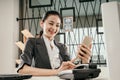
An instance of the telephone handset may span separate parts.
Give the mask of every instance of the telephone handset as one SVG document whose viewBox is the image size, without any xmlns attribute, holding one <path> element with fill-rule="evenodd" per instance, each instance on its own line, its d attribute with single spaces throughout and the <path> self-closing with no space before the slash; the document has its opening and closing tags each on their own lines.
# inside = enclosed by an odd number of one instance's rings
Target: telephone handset
<svg viewBox="0 0 120 80">
<path fill-rule="evenodd" d="M 95 78 L 99 76 L 99 73 L 102 71 L 99 69 L 97 69 L 97 65 L 92 63 L 90 64 L 82 64 L 76 67 L 75 69 L 71 70 L 66 70 L 62 71 L 57 75 L 62 79 L 82 79 Z"/>
<path fill-rule="evenodd" d="M 90 64 L 81 64 L 75 67 L 74 69 L 97 69 L 97 64 L 93 63 L 88 63 Z"/>
</svg>

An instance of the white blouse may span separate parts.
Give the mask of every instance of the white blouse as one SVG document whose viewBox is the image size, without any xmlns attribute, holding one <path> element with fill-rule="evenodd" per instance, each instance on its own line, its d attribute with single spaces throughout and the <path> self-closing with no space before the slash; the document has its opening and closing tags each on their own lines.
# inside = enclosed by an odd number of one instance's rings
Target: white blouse
<svg viewBox="0 0 120 80">
<path fill-rule="evenodd" d="M 45 42 L 45 44 L 47 48 L 48 54 L 50 61 L 52 69 L 58 68 L 60 65 L 59 51 L 58 47 L 54 44 L 54 40 L 50 41 L 48 38 L 43 35 L 43 38 Z"/>
</svg>

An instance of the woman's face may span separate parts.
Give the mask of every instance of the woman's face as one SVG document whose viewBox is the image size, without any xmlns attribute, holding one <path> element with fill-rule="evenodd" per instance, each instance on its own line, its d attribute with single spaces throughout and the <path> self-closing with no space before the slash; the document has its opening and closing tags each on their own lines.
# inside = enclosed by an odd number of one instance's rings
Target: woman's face
<svg viewBox="0 0 120 80">
<path fill-rule="evenodd" d="M 43 35 L 45 35 L 49 40 L 50 38 L 50 40 L 54 38 L 57 33 L 59 32 L 61 22 L 60 18 L 56 15 L 51 15 L 50 16 L 49 15 L 45 21 L 43 21 L 45 22 L 41 21 L 41 26 L 43 29 Z"/>
</svg>

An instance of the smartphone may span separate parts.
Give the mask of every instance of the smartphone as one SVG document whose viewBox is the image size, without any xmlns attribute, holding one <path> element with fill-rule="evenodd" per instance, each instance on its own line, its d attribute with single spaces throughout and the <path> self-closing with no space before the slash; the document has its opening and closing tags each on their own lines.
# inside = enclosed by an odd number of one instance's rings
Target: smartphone
<svg viewBox="0 0 120 80">
<path fill-rule="evenodd" d="M 92 42 L 92 38 L 89 36 L 85 36 L 82 42 L 82 44 L 84 44 L 89 47 L 90 47 Z M 82 61 L 77 57 L 73 63 L 77 65 L 78 64 Z M 85 54 L 86 52 L 82 50 Z M 79 55 L 84 56 L 82 54 Z"/>
<path fill-rule="evenodd" d="M 82 44 L 83 44 L 90 48 L 91 47 L 92 39 L 90 36 L 85 36 L 82 42 Z M 82 50 L 85 54 L 86 52 Z M 81 56 L 83 56 L 82 54 Z"/>
<path fill-rule="evenodd" d="M 83 45 L 84 43 L 87 47 L 91 47 L 90 46 L 92 42 L 92 38 L 89 36 L 85 36 L 85 37 L 82 42 Z"/>
</svg>

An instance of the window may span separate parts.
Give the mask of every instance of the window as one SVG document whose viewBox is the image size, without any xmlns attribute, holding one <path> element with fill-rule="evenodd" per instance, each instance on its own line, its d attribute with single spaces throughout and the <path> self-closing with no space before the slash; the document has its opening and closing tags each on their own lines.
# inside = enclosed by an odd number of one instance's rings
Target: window
<svg viewBox="0 0 120 80">
<path fill-rule="evenodd" d="M 93 43 L 92 49 L 92 53 L 93 57 L 92 55 L 92 61 L 95 63 L 106 63 L 106 59 L 105 61 L 106 57 L 105 48 L 104 43 L 105 39 L 104 41 L 104 34 L 97 34 L 96 29 L 96 27 L 95 27 L 91 28 L 91 30 L 92 34 L 90 35 L 93 39 L 92 45 Z M 81 43 L 84 38 L 85 35 L 87 35 L 88 28 L 84 28 L 84 31 L 83 28 L 74 28 L 72 32 L 65 32 L 66 38 L 66 44 L 68 48 L 69 54 L 70 52 L 70 57 L 73 58 L 77 55 L 76 54 L 77 46 Z M 99 30 L 104 32 L 103 29 L 103 27 L 100 27 Z M 60 38 L 61 43 L 63 40 L 63 38 Z"/>
</svg>

